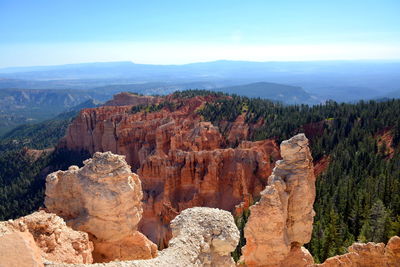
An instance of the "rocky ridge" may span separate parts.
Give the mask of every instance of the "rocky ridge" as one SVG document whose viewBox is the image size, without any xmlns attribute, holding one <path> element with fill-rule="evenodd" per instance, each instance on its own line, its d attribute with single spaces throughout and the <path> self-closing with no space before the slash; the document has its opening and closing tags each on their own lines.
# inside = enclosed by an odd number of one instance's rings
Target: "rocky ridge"
<svg viewBox="0 0 400 267">
<path fill-rule="evenodd" d="M 314 265 L 320 267 L 357 267 L 361 266 L 366 267 L 396 267 L 400 266 L 400 237 L 394 235 L 388 242 L 386 246 L 382 243 L 375 243 L 371 242 L 367 243 L 355 243 L 348 248 L 349 253 L 342 255 L 335 256 L 327 259 L 323 264 Z"/>
</svg>

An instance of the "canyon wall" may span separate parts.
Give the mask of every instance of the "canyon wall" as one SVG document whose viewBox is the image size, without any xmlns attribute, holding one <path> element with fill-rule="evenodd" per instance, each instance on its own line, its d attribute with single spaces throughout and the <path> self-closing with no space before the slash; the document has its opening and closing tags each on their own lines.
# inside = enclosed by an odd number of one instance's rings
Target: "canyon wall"
<svg viewBox="0 0 400 267">
<path fill-rule="evenodd" d="M 310 241 L 314 214 L 313 207 L 315 196 L 315 178 L 308 141 L 303 133 L 281 143 L 282 160 L 278 161 L 258 202 L 250 207 L 250 216 L 244 230 L 246 245 L 242 248 L 243 256 L 237 264 L 232 260 L 231 253 L 237 246 L 239 239 L 239 232 L 229 211 L 204 207 L 186 208 L 171 220 L 171 238 L 166 249 L 157 253 L 157 247 L 142 234 L 136 230 L 142 213 L 141 200 L 141 184 L 139 178 L 131 170 L 124 157 L 107 152 L 103 153 L 96 152 L 92 159 L 86 160 L 82 169 L 72 165 L 67 171 L 60 171 L 50 174 L 46 180 L 46 205 L 49 210 L 57 213 L 65 219 L 68 225 L 86 232 L 75 231 L 68 227 L 62 218 L 43 210 L 18 219 L 0 223 L 0 266 L 97 267 L 140 267 L 144 266 L 227 267 L 241 266 L 254 267 L 396 267 L 400 266 L 400 238 L 396 236 L 391 238 L 387 244 L 379 243 L 356 243 L 348 248 L 348 253 L 330 258 L 321 264 L 314 264 L 312 256 L 302 245 Z M 249 148 L 260 149 L 260 142 L 241 142 L 237 150 Z M 95 261 L 104 263 L 92 263 L 92 253 Z"/>
<path fill-rule="evenodd" d="M 163 99 L 176 108 L 170 109 L 165 106 L 162 110 L 151 112 L 142 111 L 132 112 L 132 106 L 105 106 L 81 111 L 79 115 L 72 123 L 68 129 L 66 137 L 61 141 L 60 146 L 72 150 L 86 150 L 92 154 L 98 151 L 108 151 L 126 156 L 126 160 L 138 174 L 142 182 L 144 197 L 143 218 L 139 226 L 140 230 L 161 248 L 165 247 L 171 237 L 169 222 L 184 209 L 196 206 L 205 206 L 234 211 L 236 206 L 244 201 L 249 205 L 265 186 L 275 161 L 280 158 L 278 146 L 274 140 L 265 140 L 257 142 L 243 141 L 248 137 L 250 125 L 246 123 L 243 116 L 239 116 L 235 122 L 225 122 L 223 131 L 209 122 L 204 122 L 197 112 L 207 102 L 215 101 L 215 96 L 209 96 L 178 99 L 169 96 Z"/>
<path fill-rule="evenodd" d="M 107 262 L 113 260 L 147 259 L 156 256 L 157 247 L 142 234 L 136 230 L 142 214 L 142 192 L 141 183 L 137 175 L 131 172 L 130 166 L 125 162 L 125 157 L 107 152 L 103 153 L 97 152 L 92 158 L 85 161 L 83 167 L 72 166 L 66 171 L 59 171 L 49 174 L 46 179 L 45 205 L 47 209 L 65 219 L 68 225 L 74 229 L 89 233 L 90 240 L 94 243 L 93 259 L 97 262 Z"/>
</svg>

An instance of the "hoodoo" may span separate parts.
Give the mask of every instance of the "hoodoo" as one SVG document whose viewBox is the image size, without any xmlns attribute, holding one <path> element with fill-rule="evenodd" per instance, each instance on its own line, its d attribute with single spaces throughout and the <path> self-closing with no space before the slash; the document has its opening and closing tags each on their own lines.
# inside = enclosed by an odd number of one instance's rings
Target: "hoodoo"
<svg viewBox="0 0 400 267">
<path fill-rule="evenodd" d="M 224 122 L 224 130 L 208 122 L 203 121 L 198 111 L 208 102 L 216 101 L 217 97 L 212 95 L 187 98 L 176 98 L 172 95 L 163 98 L 163 102 L 145 107 L 141 110 L 135 101 L 130 101 L 126 94 L 120 94 L 113 99 L 118 99 L 118 103 L 129 104 L 129 106 L 107 106 L 83 110 L 68 128 L 66 137 L 60 142 L 60 146 L 72 150 L 80 151 L 85 150 L 92 154 L 98 151 L 108 151 L 126 156 L 127 161 L 138 174 L 142 182 L 144 197 L 143 218 L 138 228 L 162 249 L 171 237 L 169 222 L 184 209 L 199 206 L 213 207 L 231 211 L 247 198 L 251 199 L 259 194 L 265 186 L 275 161 L 280 158 L 279 149 L 275 141 L 269 139 L 256 142 L 246 141 L 252 125 L 245 122 L 244 116 L 239 116 L 234 122 Z M 153 111 L 146 111 L 150 106 Z"/>
<path fill-rule="evenodd" d="M 315 198 L 315 179 L 311 154 L 308 145 L 308 140 L 304 134 L 299 134 L 281 143 L 281 155 L 283 159 L 277 162 L 272 174 L 268 180 L 268 185 L 261 193 L 261 200 L 250 208 L 250 216 L 244 230 L 244 235 L 246 239 L 246 245 L 243 249 L 243 258 L 248 267 L 257 266 L 273 267 L 296 266 L 306 266 L 313 263 L 312 256 L 301 245 L 310 242 L 314 215 L 313 205 Z"/>
<path fill-rule="evenodd" d="M 142 215 L 142 192 L 141 183 L 137 175 L 131 172 L 130 166 L 126 162 L 124 156 L 116 155 L 109 152 L 102 153 L 96 152 L 92 159 L 85 160 L 83 168 L 72 166 L 66 171 L 58 171 L 48 175 L 46 179 L 46 193 L 45 204 L 48 210 L 55 213 L 65 219 L 68 225 L 74 229 L 87 232 L 94 245 L 93 257 L 95 262 L 105 262 L 117 259 L 121 260 L 146 259 L 156 256 L 157 247 L 136 229 Z"/>
</svg>

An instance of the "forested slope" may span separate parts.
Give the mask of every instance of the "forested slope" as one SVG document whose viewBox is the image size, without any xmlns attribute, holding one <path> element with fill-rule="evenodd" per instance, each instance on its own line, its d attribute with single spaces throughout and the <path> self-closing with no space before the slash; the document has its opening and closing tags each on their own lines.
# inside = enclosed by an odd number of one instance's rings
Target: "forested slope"
<svg viewBox="0 0 400 267">
<path fill-rule="evenodd" d="M 265 100 L 226 95 L 204 91 L 194 90 L 175 93 L 170 99 L 188 98 L 198 95 L 213 94 L 218 100 L 208 103 L 197 111 L 205 121 L 210 121 L 219 126 L 220 131 L 224 134 L 224 129 L 240 115 L 244 114 L 251 131 L 250 140 L 260 140 L 268 138 L 276 138 L 279 142 L 290 137 L 299 132 L 305 132 L 310 139 L 314 159 L 317 164 L 322 161 L 329 163 L 317 179 L 317 196 L 314 208 L 317 214 L 315 218 L 313 240 L 308 244 L 308 248 L 318 261 L 322 261 L 327 257 L 344 252 L 346 247 L 356 240 L 365 241 L 386 242 L 389 237 L 400 233 L 400 122 L 398 115 L 400 108 L 400 100 L 360 102 L 356 104 L 339 104 L 331 101 L 323 105 L 309 106 L 305 105 L 287 106 Z M 76 164 L 89 155 L 78 155 L 65 151 L 59 151 L 43 158 L 33 160 L 20 150 L 17 149 L 0 154 L 0 220 L 14 218 L 33 211 L 43 203 L 43 174 L 53 169 L 65 168 L 71 164 Z M 21 136 L 36 136 L 38 141 L 43 136 L 42 144 L 34 142 L 29 144 L 41 148 L 53 145 L 56 139 L 46 139 L 46 131 L 55 132 L 62 136 L 64 127 L 49 124 L 34 128 L 33 132 L 26 129 L 20 129 Z M 149 112 L 161 108 L 155 105 L 147 107 L 139 107 L 131 112 L 137 112 L 143 109 Z M 174 109 L 167 100 L 163 105 Z M 236 218 L 239 223 L 246 218 Z M 242 246 L 246 241 L 241 239 Z"/>
<path fill-rule="evenodd" d="M 252 140 L 258 140 L 275 137 L 282 141 L 299 132 L 305 132 L 311 140 L 313 156 L 316 162 L 323 158 L 329 158 L 328 168 L 317 179 L 317 195 L 315 205 L 316 216 L 314 225 L 313 238 L 308 248 L 317 261 L 322 261 L 328 257 L 345 252 L 346 247 L 357 240 L 363 241 L 386 242 L 389 237 L 400 233 L 400 155 L 399 151 L 400 133 L 400 122 L 398 115 L 400 108 L 400 100 L 393 100 L 382 102 L 361 102 L 357 104 L 338 104 L 333 102 L 311 107 L 303 105 L 299 106 L 285 106 L 262 100 L 234 96 L 231 98 L 208 104 L 200 111 L 206 120 L 210 120 L 217 124 L 225 120 L 234 121 L 239 114 L 246 112 L 246 120 L 251 124 L 263 119 L 263 125 L 253 131 Z M 379 132 L 385 132 L 390 139 L 388 143 L 381 139 Z"/>
</svg>

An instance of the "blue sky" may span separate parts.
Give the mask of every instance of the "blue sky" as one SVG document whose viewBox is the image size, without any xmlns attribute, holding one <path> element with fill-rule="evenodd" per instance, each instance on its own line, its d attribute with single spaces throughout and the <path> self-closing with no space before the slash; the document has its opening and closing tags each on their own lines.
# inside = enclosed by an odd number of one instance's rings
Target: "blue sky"
<svg viewBox="0 0 400 267">
<path fill-rule="evenodd" d="M 0 67 L 15 66 L 61 64 L 83 62 L 128 60 L 140 63 L 177 64 L 222 59 L 263 61 L 278 60 L 369 59 L 400 59 L 400 1 L 396 0 L 301 0 L 262 1 L 216 0 L 212 1 L 170 0 L 144 0 L 140 1 L 98 0 L 0 0 Z"/>
</svg>

